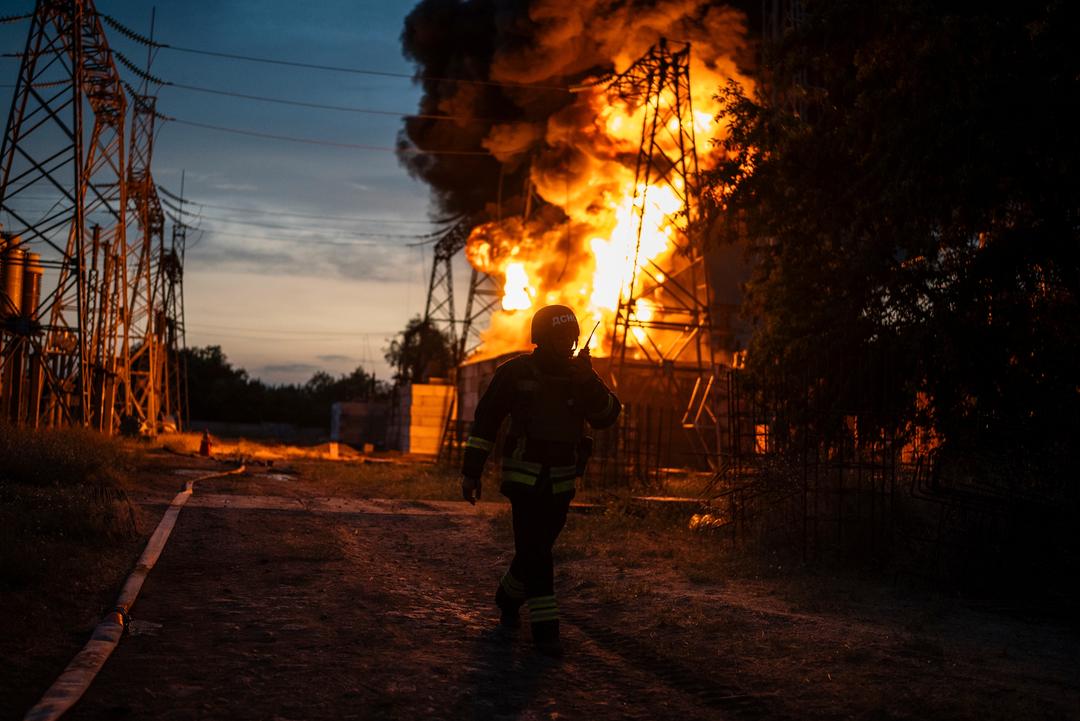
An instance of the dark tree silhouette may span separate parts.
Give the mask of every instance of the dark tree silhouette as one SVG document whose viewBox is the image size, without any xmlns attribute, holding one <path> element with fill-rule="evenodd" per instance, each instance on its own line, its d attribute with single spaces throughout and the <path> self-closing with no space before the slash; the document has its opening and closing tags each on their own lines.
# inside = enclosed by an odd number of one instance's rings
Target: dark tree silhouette
<svg viewBox="0 0 1080 721">
<path fill-rule="evenodd" d="M 1074 2 L 991 4 L 970 2 L 807 0 L 804 21 L 771 50 L 764 83 L 752 98 L 733 86 L 722 91 L 732 122 L 727 161 L 708 180 L 722 236 L 750 242 L 756 263 L 746 308 L 756 327 L 747 362 L 755 377 L 784 377 L 791 404 L 812 402 L 839 415 L 849 409 L 878 410 L 890 418 L 913 419 L 938 431 L 942 457 L 964 458 L 976 473 L 1014 473 L 1030 482 L 1053 485 L 1072 477 L 1079 456 L 1074 433 L 1080 422 L 1080 148 L 1080 61 L 1071 29 L 1080 26 Z"/>
<path fill-rule="evenodd" d="M 304 385 L 269 385 L 251 378 L 245 370 L 232 367 L 219 345 L 186 349 L 191 409 L 190 414 L 193 419 L 236 422 L 274 422 L 291 423 L 303 426 L 326 426 L 329 422 L 331 404 L 338 401 L 377 400 L 388 396 L 386 385 L 359 366 L 351 373 L 336 378 L 323 371 L 316 372 Z"/>
<path fill-rule="evenodd" d="M 396 370 L 394 378 L 397 383 L 416 382 L 425 382 L 432 377 L 446 377 L 452 365 L 452 353 L 449 341 L 445 334 L 429 322 L 417 316 L 409 320 L 406 327 L 385 351 L 385 358 Z"/>
</svg>

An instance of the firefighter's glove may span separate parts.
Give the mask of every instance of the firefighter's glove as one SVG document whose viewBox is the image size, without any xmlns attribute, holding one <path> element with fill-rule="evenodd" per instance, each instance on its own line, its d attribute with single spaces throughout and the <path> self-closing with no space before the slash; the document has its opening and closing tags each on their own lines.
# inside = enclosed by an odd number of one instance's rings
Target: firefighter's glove
<svg viewBox="0 0 1080 721">
<path fill-rule="evenodd" d="M 461 484 L 463 499 L 474 505 L 481 495 L 481 480 L 478 478 L 463 477 Z"/>
</svg>

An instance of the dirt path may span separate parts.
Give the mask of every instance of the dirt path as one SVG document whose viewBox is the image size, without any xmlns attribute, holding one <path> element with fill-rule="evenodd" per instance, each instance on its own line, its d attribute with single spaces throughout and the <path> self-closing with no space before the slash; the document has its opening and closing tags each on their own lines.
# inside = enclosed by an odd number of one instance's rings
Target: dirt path
<svg viewBox="0 0 1080 721">
<path fill-rule="evenodd" d="M 835 587 L 787 589 L 780 579 L 690 580 L 675 556 L 661 553 L 662 540 L 633 529 L 624 539 L 583 516 L 571 517 L 558 576 L 567 656 L 558 663 L 535 654 L 525 631 L 509 633 L 497 629 L 493 585 L 510 557 L 506 505 L 365 498 L 361 469 L 335 481 L 306 466 L 299 475 L 262 472 L 212 481 L 197 488 L 133 610 L 133 627 L 70 719 L 367 719 L 967 719 L 1080 718 L 1080 643 L 1074 626 L 982 612 L 965 605 L 876 590 L 849 597 Z M 189 469 L 160 474 L 139 497 L 148 517 L 157 518 Z"/>
<path fill-rule="evenodd" d="M 534 654 L 525 632 L 506 634 L 497 628 L 491 602 L 493 583 L 508 557 L 492 538 L 497 505 L 477 510 L 455 503 L 342 501 L 337 503 L 289 494 L 268 497 L 248 490 L 241 495 L 203 493 L 192 499 L 134 609 L 134 627 L 70 718 L 250 718 L 254 719 L 375 718 L 716 718 L 715 700 L 705 690 L 632 659 L 624 643 L 571 622 L 566 629 L 567 658 L 557 663 Z M 586 610 L 567 602 L 570 617 Z"/>
</svg>

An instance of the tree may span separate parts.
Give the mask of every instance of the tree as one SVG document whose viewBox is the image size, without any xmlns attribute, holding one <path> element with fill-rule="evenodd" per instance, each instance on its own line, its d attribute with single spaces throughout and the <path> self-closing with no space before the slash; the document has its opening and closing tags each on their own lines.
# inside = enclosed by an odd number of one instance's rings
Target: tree
<svg viewBox="0 0 1080 721">
<path fill-rule="evenodd" d="M 809 400 L 839 417 L 847 409 L 866 409 L 899 423 L 909 419 L 933 427 L 943 440 L 942 454 L 974 459 L 986 473 L 1001 472 L 1001 462 L 1036 483 L 1055 484 L 1080 460 L 1072 435 L 1080 424 L 1077 361 L 1080 353 L 1080 140 L 1075 130 L 1080 93 L 1080 66 L 1069 28 L 1078 27 L 1074 5 L 1066 2 L 991 4 L 966 2 L 807 0 L 804 20 L 774 49 L 760 93 L 749 98 L 733 85 L 722 92 L 731 122 L 727 161 L 707 181 L 725 236 L 748 240 L 756 259 L 746 307 L 756 325 L 747 364 L 755 378 L 800 379 L 784 388 L 793 404 Z"/>
<path fill-rule="evenodd" d="M 452 354 L 449 338 L 431 323 L 416 316 L 407 323 L 406 327 L 390 345 L 383 356 L 396 370 L 394 378 L 397 383 L 418 382 L 425 382 L 432 377 L 445 377 L 452 366 Z"/>
<path fill-rule="evenodd" d="M 273 386 L 250 378 L 245 370 L 232 367 L 219 345 L 186 349 L 192 418 L 197 420 L 239 422 L 271 422 L 288 423 L 304 426 L 326 426 L 329 422 L 331 404 L 338 401 L 381 400 L 388 396 L 388 388 L 359 365 L 352 373 L 336 377 L 319 370 L 302 386 L 293 384 Z"/>
</svg>

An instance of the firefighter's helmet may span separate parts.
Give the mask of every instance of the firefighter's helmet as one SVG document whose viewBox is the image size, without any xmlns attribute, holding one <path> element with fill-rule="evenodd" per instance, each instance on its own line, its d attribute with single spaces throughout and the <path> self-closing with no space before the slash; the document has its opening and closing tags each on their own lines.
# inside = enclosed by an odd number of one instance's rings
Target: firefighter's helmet
<svg viewBox="0 0 1080 721">
<path fill-rule="evenodd" d="M 576 316 L 571 308 L 561 305 L 549 305 L 538 310 L 533 317 L 531 327 L 531 339 L 534 344 L 541 345 L 555 337 L 571 337 L 576 341 L 580 334 L 580 329 Z"/>
</svg>

